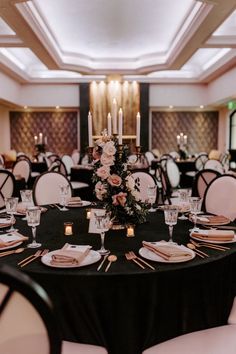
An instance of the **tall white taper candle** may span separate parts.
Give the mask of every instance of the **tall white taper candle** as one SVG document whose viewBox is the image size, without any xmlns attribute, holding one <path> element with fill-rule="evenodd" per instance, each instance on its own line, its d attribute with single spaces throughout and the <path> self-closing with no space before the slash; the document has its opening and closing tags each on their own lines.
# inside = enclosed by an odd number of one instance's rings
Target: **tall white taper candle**
<svg viewBox="0 0 236 354">
<path fill-rule="evenodd" d="M 88 117 L 88 139 L 89 147 L 93 147 L 92 129 L 92 115 L 90 111 L 89 110 Z"/>
<path fill-rule="evenodd" d="M 111 136 L 112 132 L 111 131 L 111 115 L 109 111 L 107 118 L 107 126 L 108 136 Z"/>
<path fill-rule="evenodd" d="M 140 146 L 140 113 L 138 112 L 136 116 L 136 146 Z"/>
<path fill-rule="evenodd" d="M 119 109 L 118 120 L 119 118 L 118 123 L 118 144 L 121 145 L 122 145 L 122 141 L 123 127 L 123 113 L 121 108 Z"/>
<path fill-rule="evenodd" d="M 115 98 L 113 98 L 112 105 L 112 120 L 113 134 L 117 134 L 117 102 Z"/>
</svg>

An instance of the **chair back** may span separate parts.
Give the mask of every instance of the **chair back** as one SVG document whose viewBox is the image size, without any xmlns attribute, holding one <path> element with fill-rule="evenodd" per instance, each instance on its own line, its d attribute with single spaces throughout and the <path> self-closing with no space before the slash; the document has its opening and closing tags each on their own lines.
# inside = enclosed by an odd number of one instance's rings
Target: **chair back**
<svg viewBox="0 0 236 354">
<path fill-rule="evenodd" d="M 205 162 L 204 167 L 204 169 L 211 169 L 217 171 L 221 174 L 225 173 L 224 172 L 224 169 L 222 164 L 219 160 L 209 159 Z"/>
<path fill-rule="evenodd" d="M 5 164 L 5 160 L 3 155 L 0 154 L 0 168 L 4 168 Z"/>
<path fill-rule="evenodd" d="M 5 207 L 5 200 L 3 200 L 7 197 L 11 197 L 13 195 L 15 182 L 15 178 L 13 174 L 10 171 L 6 170 L 2 169 L 4 170 L 0 170 L 0 209 L 6 208 Z"/>
<path fill-rule="evenodd" d="M 203 198 L 206 190 L 211 181 L 217 177 L 218 177 L 221 175 L 218 171 L 209 169 L 204 169 L 197 172 L 194 178 L 193 184 L 192 193 L 193 196 L 197 196 Z"/>
<path fill-rule="evenodd" d="M 236 196 L 236 178 L 231 175 L 222 175 L 217 178 L 211 181 L 206 190 L 203 202 L 203 207 L 206 212 L 218 215 L 221 215 L 226 217 L 233 221 L 236 217 L 236 208 L 235 204 Z"/>
<path fill-rule="evenodd" d="M 176 163 L 173 159 L 167 159 L 166 164 L 166 170 L 167 176 L 169 180 L 169 182 L 172 188 L 176 188 L 179 186 L 180 182 L 180 172 L 178 167 Z"/>
<path fill-rule="evenodd" d="M 19 353 L 30 354 L 38 352 L 42 354 L 61 354 L 61 341 L 51 302 L 43 288 L 37 284 L 25 274 L 12 267 L 3 264 L 0 269 L 0 334 L 0 353 Z"/>
<path fill-rule="evenodd" d="M 146 151 L 145 154 L 145 156 L 148 162 L 149 166 L 151 166 L 152 159 L 153 161 L 155 158 L 154 154 L 150 151 Z"/>
<path fill-rule="evenodd" d="M 31 173 L 31 165 L 29 161 L 27 159 L 23 158 L 21 159 L 16 161 L 16 162 L 13 167 L 12 173 L 13 173 L 15 177 L 19 176 L 25 179 L 25 181 L 27 184 Z"/>
<path fill-rule="evenodd" d="M 63 159 L 61 159 L 65 166 L 67 173 L 67 175 L 70 175 L 71 173 L 71 166 L 72 168 L 75 164 L 71 156 L 67 155 L 63 155 L 62 158 Z"/>
<path fill-rule="evenodd" d="M 208 157 L 207 153 L 203 153 L 205 152 L 201 153 L 196 157 L 195 162 L 195 167 L 197 171 L 202 170 L 204 167 L 205 162 L 208 160 Z"/>
<path fill-rule="evenodd" d="M 37 177 L 33 187 L 33 198 L 35 205 L 43 205 L 59 203 L 60 201 L 60 185 L 64 184 L 68 184 L 70 188 L 69 187 L 69 192 L 68 197 L 72 197 L 72 189 L 70 181 L 68 180 L 66 176 L 58 172 L 54 171 L 47 171 Z"/>
<path fill-rule="evenodd" d="M 140 200 L 145 203 L 148 199 L 147 188 L 149 186 L 155 186 L 156 184 L 155 180 L 151 174 L 144 172 L 135 172 L 133 173 L 132 174 L 133 179 L 134 178 L 137 189 L 138 188 L 140 196 Z"/>
<path fill-rule="evenodd" d="M 74 165 L 75 165 L 79 164 L 80 158 L 80 152 L 76 149 L 74 150 L 73 151 L 71 155 L 71 157 L 73 161 Z"/>
</svg>

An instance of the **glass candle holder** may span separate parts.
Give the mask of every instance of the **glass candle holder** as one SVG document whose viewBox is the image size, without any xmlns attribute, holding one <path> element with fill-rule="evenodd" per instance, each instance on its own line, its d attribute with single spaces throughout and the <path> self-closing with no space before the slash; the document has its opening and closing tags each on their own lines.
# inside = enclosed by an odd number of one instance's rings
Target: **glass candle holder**
<svg viewBox="0 0 236 354">
<path fill-rule="evenodd" d="M 90 219 L 91 215 L 91 209 L 86 209 L 86 218 L 89 219 Z"/>
<path fill-rule="evenodd" d="M 70 236 L 68 235 L 73 235 L 73 222 L 64 222 L 64 235 Z"/>
<path fill-rule="evenodd" d="M 134 229 L 134 225 L 127 225 L 127 235 L 126 233 L 127 237 L 134 237 L 135 235 Z"/>
</svg>

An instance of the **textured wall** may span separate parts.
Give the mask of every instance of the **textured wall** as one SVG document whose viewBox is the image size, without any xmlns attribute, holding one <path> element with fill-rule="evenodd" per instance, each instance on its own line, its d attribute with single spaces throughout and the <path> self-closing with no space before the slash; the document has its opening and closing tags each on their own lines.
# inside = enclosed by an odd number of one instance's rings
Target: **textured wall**
<svg viewBox="0 0 236 354">
<path fill-rule="evenodd" d="M 217 149 L 218 137 L 218 112 L 212 111 L 214 112 L 152 112 L 152 148 L 157 148 L 162 153 L 166 153 L 172 151 L 177 150 L 176 136 L 181 132 L 182 132 L 188 136 L 188 153 L 193 154 L 202 151 L 208 152 L 212 149 Z"/>
<path fill-rule="evenodd" d="M 72 112 L 10 112 L 11 147 L 17 151 L 22 151 L 29 155 L 34 155 L 34 135 L 38 135 L 42 131 L 43 136 L 47 136 L 47 151 L 51 151 L 60 154 L 71 153 L 77 146 L 77 111 Z"/>
</svg>

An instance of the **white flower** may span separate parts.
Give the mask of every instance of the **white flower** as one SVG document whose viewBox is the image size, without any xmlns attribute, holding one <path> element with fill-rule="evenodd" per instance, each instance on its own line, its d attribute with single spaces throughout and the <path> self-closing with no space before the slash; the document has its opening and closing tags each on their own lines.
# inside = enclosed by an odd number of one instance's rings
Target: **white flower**
<svg viewBox="0 0 236 354">
<path fill-rule="evenodd" d="M 110 166 L 114 165 L 114 156 L 108 155 L 105 153 L 104 152 L 101 156 L 101 160 L 100 160 L 102 165 L 106 166 Z"/>
<path fill-rule="evenodd" d="M 113 141 L 108 141 L 103 147 L 103 152 L 108 155 L 111 156 L 115 155 L 116 151 L 116 149 Z"/>
<path fill-rule="evenodd" d="M 100 200 L 103 200 L 104 196 L 106 196 L 107 192 L 106 186 L 100 181 L 96 183 L 95 188 L 96 197 Z"/>
<path fill-rule="evenodd" d="M 135 199 L 137 201 L 141 200 L 140 192 L 134 189 L 134 190 L 131 191 L 131 193 Z"/>
</svg>

